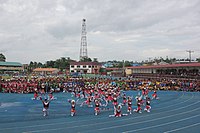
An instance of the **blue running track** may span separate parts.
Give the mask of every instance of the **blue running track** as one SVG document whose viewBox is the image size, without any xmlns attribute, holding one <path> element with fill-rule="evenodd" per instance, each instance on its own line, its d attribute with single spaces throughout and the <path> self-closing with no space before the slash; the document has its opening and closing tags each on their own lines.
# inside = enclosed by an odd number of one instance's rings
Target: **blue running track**
<svg viewBox="0 0 200 133">
<path fill-rule="evenodd" d="M 50 103 L 49 116 L 43 118 L 42 108 L 42 104 L 40 100 L 31 100 L 32 94 L 6 94 L 0 93 L 0 133 L 136 133 L 196 133 L 200 132 L 200 92 L 186 92 L 164 91 L 158 91 L 159 100 L 153 100 L 151 103 L 152 109 L 150 113 L 144 112 L 144 111 L 140 114 L 136 113 L 132 113 L 132 115 L 125 116 L 120 118 L 109 118 L 109 114 L 113 114 L 113 110 L 112 108 L 101 111 L 100 115 L 96 116 L 94 114 L 94 109 L 85 106 L 81 107 L 79 105 L 84 100 L 79 100 L 76 107 L 77 112 L 76 116 L 72 117 L 70 115 L 70 105 L 67 100 L 71 98 L 71 95 L 66 93 L 58 93 L 54 94 L 58 99 L 53 101 Z M 137 92 L 135 91 L 129 91 L 126 95 L 136 96 Z M 126 113 L 126 108 L 124 105 L 123 109 L 123 113 Z M 135 104 L 133 99 L 133 108 L 136 108 Z"/>
</svg>

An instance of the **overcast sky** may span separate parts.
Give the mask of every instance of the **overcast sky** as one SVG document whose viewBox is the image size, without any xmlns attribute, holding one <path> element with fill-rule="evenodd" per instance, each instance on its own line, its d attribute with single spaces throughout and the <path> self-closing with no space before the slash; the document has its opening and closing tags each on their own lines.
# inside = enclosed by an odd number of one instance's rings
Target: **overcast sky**
<svg viewBox="0 0 200 133">
<path fill-rule="evenodd" d="M 155 57 L 184 58 L 188 57 L 186 50 L 191 50 L 195 51 L 192 55 L 193 58 L 200 57 L 200 0 L 0 0 L 0 53 L 3 53 L 6 57 L 8 61 L 15 61 L 23 63 L 28 63 L 31 61 L 44 62 L 48 60 L 54 60 L 63 57 L 70 57 L 77 60 L 79 59 L 79 55 L 81 39 L 81 30 L 82 18 L 86 19 L 87 32 L 88 54 L 91 58 L 98 58 L 99 61 L 116 60 L 127 60 L 140 61 Z"/>
</svg>

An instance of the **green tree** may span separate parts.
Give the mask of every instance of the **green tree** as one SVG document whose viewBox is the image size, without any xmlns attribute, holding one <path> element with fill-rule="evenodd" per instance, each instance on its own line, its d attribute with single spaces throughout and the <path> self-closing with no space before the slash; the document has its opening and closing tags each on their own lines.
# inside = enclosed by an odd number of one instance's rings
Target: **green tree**
<svg viewBox="0 0 200 133">
<path fill-rule="evenodd" d="M 92 62 L 91 58 L 87 57 L 83 57 L 83 58 L 79 60 L 82 62 Z"/>
<path fill-rule="evenodd" d="M 125 65 L 123 66 L 127 67 L 132 66 L 133 63 L 129 61 L 125 61 Z"/>
<path fill-rule="evenodd" d="M 196 61 L 200 62 L 200 58 L 197 58 Z"/>
<path fill-rule="evenodd" d="M 99 72 L 102 73 L 106 72 L 106 69 L 104 68 L 100 68 Z"/>
<path fill-rule="evenodd" d="M 57 68 L 61 70 L 62 71 L 68 68 L 69 68 L 70 64 L 68 63 L 72 60 L 69 58 L 66 59 L 65 57 L 61 57 L 60 59 L 56 59 L 55 61 L 51 60 L 46 62 L 43 66 L 50 68 Z"/>
<path fill-rule="evenodd" d="M 171 63 L 171 61 L 168 57 L 168 55 L 165 60 L 164 58 L 164 62 L 169 63 Z"/>
<path fill-rule="evenodd" d="M 67 68 L 69 68 L 70 65 L 69 60 L 70 62 L 70 58 L 67 58 L 67 59 L 63 57 L 59 60 L 62 61 L 60 63 L 60 67 L 61 71 L 62 71 Z"/>
<path fill-rule="evenodd" d="M 40 62 L 38 62 L 37 67 L 42 68 L 43 66 L 44 65 Z"/>
<path fill-rule="evenodd" d="M 38 63 L 36 62 L 33 63 L 33 68 L 37 68 L 38 67 Z"/>
<path fill-rule="evenodd" d="M 28 71 L 29 73 L 32 72 L 32 71 L 34 67 L 34 63 L 31 61 L 28 66 Z"/>
<path fill-rule="evenodd" d="M 0 54 L 0 61 L 5 62 L 6 61 L 6 57 L 1 53 Z"/>
<path fill-rule="evenodd" d="M 98 62 L 98 59 L 97 58 L 93 58 L 93 62 Z"/>
<path fill-rule="evenodd" d="M 55 61 L 49 60 L 51 61 L 47 61 L 45 65 L 45 67 L 49 67 L 47 68 L 51 67 L 54 67 L 55 63 Z"/>
</svg>

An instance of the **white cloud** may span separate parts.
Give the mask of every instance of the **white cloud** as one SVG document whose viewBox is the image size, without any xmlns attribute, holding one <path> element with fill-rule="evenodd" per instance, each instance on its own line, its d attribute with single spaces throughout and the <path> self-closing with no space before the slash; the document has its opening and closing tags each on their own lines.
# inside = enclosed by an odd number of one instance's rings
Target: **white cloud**
<svg viewBox="0 0 200 133">
<path fill-rule="evenodd" d="M 6 56 L 8 61 L 18 61 L 24 63 L 29 63 L 31 60 L 43 62 L 47 60 L 60 58 L 61 56 L 68 57 L 75 59 L 79 58 L 81 27 L 82 19 L 86 17 L 88 48 L 88 54 L 91 58 L 96 57 L 101 61 L 104 60 L 121 60 L 125 59 L 130 60 L 147 60 L 149 57 L 172 56 L 179 58 L 184 58 L 188 56 L 186 50 L 189 49 L 196 51 L 193 55 L 193 58 L 200 57 L 199 51 L 200 35 L 200 0 L 175 0 L 171 1 L 167 0 L 126 0 L 126 2 L 119 0 L 104 0 L 100 1 L 88 0 L 72 0 L 68 1 L 62 0 L 56 0 L 52 1 L 46 0 L 9 0 L 5 1 L 0 1 L 0 52 L 3 52 Z"/>
</svg>

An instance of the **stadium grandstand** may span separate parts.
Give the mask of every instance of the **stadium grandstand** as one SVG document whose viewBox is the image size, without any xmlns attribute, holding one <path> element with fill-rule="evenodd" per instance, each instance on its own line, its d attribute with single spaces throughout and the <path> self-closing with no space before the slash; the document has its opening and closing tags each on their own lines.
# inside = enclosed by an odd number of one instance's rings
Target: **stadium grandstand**
<svg viewBox="0 0 200 133">
<path fill-rule="evenodd" d="M 187 63 L 185 64 L 175 64 L 161 65 L 143 66 L 138 66 L 126 67 L 126 75 L 131 76 L 133 76 L 137 78 L 144 77 L 158 77 L 158 78 L 162 77 L 179 78 L 185 78 L 198 79 L 200 76 L 200 63 Z"/>
<path fill-rule="evenodd" d="M 22 64 L 18 62 L 0 62 L 0 74 L 13 74 L 14 73 L 23 71 L 24 69 Z"/>
</svg>

